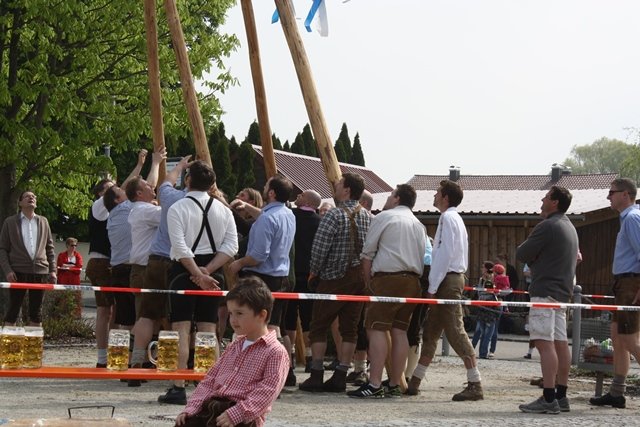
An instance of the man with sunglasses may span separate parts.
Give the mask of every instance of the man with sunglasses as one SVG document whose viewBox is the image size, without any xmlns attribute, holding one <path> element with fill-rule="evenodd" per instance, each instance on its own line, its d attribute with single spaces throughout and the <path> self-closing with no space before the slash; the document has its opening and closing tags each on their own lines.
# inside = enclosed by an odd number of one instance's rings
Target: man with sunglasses
<svg viewBox="0 0 640 427">
<path fill-rule="evenodd" d="M 625 178 L 620 178 L 613 180 L 607 197 L 612 208 L 620 213 L 620 230 L 617 236 L 612 270 L 614 277 L 613 292 L 615 296 L 615 305 L 637 305 L 640 301 L 640 208 L 636 203 L 637 187 L 633 180 Z M 630 354 L 634 355 L 635 361 L 640 361 L 640 311 L 614 311 L 611 326 L 611 336 L 614 348 L 613 364 L 614 368 L 614 376 L 608 392 L 603 396 L 591 398 L 590 403 L 596 406 L 611 406 L 615 408 L 625 408 L 626 402 L 624 395 L 626 377 L 630 367 Z"/>
</svg>

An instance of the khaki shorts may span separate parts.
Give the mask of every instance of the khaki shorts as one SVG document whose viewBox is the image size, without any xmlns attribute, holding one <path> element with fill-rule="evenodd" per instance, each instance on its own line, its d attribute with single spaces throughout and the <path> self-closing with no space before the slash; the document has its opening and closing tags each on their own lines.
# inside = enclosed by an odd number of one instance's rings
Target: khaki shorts
<svg viewBox="0 0 640 427">
<path fill-rule="evenodd" d="M 640 287 L 640 277 L 622 277 L 617 279 L 613 287 L 613 292 L 615 297 L 614 304 L 616 305 L 631 306 L 636 295 Z M 636 311 L 614 311 L 612 321 L 617 323 L 617 332 L 620 334 L 634 334 L 640 331 L 640 312 Z"/>
<path fill-rule="evenodd" d="M 531 307 L 529 314 L 529 328 L 530 340 L 559 341 L 567 341 L 566 309 L 562 308 L 555 309 L 549 308 L 539 308 Z M 531 297 L 530 300 L 533 303 L 557 303 L 556 300 L 550 297 Z"/>
<path fill-rule="evenodd" d="M 396 303 L 376 302 L 368 303 L 365 313 L 365 320 L 364 325 L 366 329 L 371 329 L 383 331 L 388 331 L 393 328 L 403 330 L 408 330 L 415 304 Z M 412 298 L 419 298 L 421 295 L 419 276 L 406 274 L 391 274 L 387 275 L 376 275 L 372 278 L 370 286 L 371 290 L 375 296 L 399 297 Z"/>
<path fill-rule="evenodd" d="M 86 276 L 90 281 L 92 286 L 110 286 L 111 282 L 110 260 L 106 258 L 92 258 L 87 262 L 86 272 Z M 99 291 L 95 291 L 95 298 L 97 307 L 110 307 L 116 302 L 112 293 Z"/>
</svg>

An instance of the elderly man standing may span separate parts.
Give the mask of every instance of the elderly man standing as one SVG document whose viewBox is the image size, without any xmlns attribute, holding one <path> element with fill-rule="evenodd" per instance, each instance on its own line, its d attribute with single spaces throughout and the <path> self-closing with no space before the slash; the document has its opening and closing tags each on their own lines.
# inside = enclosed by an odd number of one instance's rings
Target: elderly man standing
<svg viewBox="0 0 640 427">
<path fill-rule="evenodd" d="M 56 266 L 53 240 L 48 221 L 45 217 L 35 214 L 37 203 L 36 195 L 31 191 L 24 191 L 19 198 L 18 205 L 20 209 L 19 213 L 6 219 L 3 224 L 0 234 L 0 265 L 8 282 L 35 283 L 56 283 Z M 27 290 L 23 289 L 9 289 L 9 307 L 4 319 L 5 325 L 15 325 L 18 316 Z M 44 291 L 31 289 L 29 293 L 29 326 L 40 326 L 42 321 L 41 316 L 41 309 Z"/>
<path fill-rule="evenodd" d="M 464 275 L 468 267 L 468 235 L 462 219 L 456 209 L 463 199 L 463 191 L 455 181 L 443 180 L 434 196 L 434 206 L 442 212 L 435 235 L 427 298 L 461 300 L 465 279 Z M 467 372 L 467 388 L 453 396 L 454 401 L 483 400 L 481 381 L 474 349 L 464 328 L 462 307 L 458 305 L 446 305 L 434 305 L 430 307 L 423 335 L 424 343 L 419 362 L 408 385 L 407 394 L 412 395 L 418 394 L 421 381 L 425 377 L 427 368 L 433 360 L 438 342 L 443 330 L 451 346 L 462 359 Z"/>
<path fill-rule="evenodd" d="M 634 180 L 623 178 L 612 181 L 608 197 L 612 208 L 620 213 L 620 230 L 617 236 L 613 264 L 614 285 L 613 290 L 616 305 L 637 305 L 640 301 L 640 207 L 635 203 L 637 195 L 637 188 Z M 626 402 L 624 395 L 626 377 L 630 367 L 630 353 L 634 356 L 636 361 L 640 362 L 640 311 L 614 311 L 611 326 L 611 333 L 614 349 L 614 377 L 608 393 L 600 397 L 590 398 L 590 404 L 597 406 L 611 406 L 617 408 L 625 408 Z"/>
<path fill-rule="evenodd" d="M 388 198 L 381 213 L 372 219 L 363 248 L 361 259 L 364 280 L 372 295 L 380 296 L 417 298 L 421 297 L 421 289 L 419 279 L 423 269 L 424 250 L 426 243 L 426 229 L 413 214 L 412 209 L 416 201 L 416 192 L 409 184 L 402 184 L 397 186 Z M 347 394 L 351 397 L 363 398 L 390 397 L 399 397 L 402 393 L 399 386 L 403 376 L 409 349 L 407 332 L 415 304 L 390 303 L 374 303 L 369 303 L 365 317 L 365 326 L 369 339 L 370 381 L 358 389 Z M 388 350 L 386 333 L 391 331 L 392 347 L 392 366 L 389 380 L 382 383 L 382 374 Z"/>
<path fill-rule="evenodd" d="M 516 257 L 531 268 L 532 280 L 529 290 L 531 302 L 562 303 L 570 302 L 572 294 L 578 251 L 578 237 L 574 226 L 565 214 L 571 204 L 572 196 L 567 189 L 553 185 L 542 200 L 541 215 L 544 219 L 533 230 L 525 242 L 518 247 L 516 253 Z M 541 413 L 556 414 L 570 411 L 570 405 L 566 395 L 571 359 L 566 330 L 566 309 L 562 308 L 556 309 L 531 307 L 529 315 L 529 333 L 540 355 L 544 387 L 543 396 L 533 402 L 519 406 L 520 410 L 527 413 Z"/>
<path fill-rule="evenodd" d="M 338 207 L 329 211 L 321 220 L 312 245 L 310 269 L 310 283 L 319 276 L 318 293 L 359 295 L 363 293 L 364 287 L 359 255 L 370 223 L 370 215 L 358 203 L 365 186 L 364 180 L 360 175 L 353 173 L 345 173 L 336 185 L 335 197 Z M 346 388 L 346 376 L 356 347 L 358 322 L 363 308 L 363 303 L 316 300 L 313 306 L 309 337 L 312 349 L 311 377 L 299 385 L 300 390 L 312 392 L 344 392 Z M 337 349 L 340 363 L 329 380 L 323 383 L 324 368 L 323 361 L 327 346 L 326 337 L 331 324 L 337 316 L 339 320 L 339 329 L 343 340 L 341 348 Z"/>
</svg>

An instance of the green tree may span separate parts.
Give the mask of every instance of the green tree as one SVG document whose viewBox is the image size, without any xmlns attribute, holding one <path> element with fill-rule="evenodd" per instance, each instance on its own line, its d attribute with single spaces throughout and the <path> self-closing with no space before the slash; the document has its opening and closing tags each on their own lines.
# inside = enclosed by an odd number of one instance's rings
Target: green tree
<svg viewBox="0 0 640 427">
<path fill-rule="evenodd" d="M 226 138 L 220 140 L 216 146 L 216 150 L 213 154 L 212 159 L 217 178 L 217 182 L 218 188 L 222 190 L 227 196 L 230 201 L 235 195 L 237 191 L 236 186 L 237 178 L 233 171 L 229 154 L 229 142 Z"/>
<path fill-rule="evenodd" d="M 336 150 L 336 155 L 339 161 L 344 162 L 349 162 L 351 155 L 352 146 L 351 145 L 351 140 L 348 133 L 348 129 L 346 123 L 343 123 L 339 136 L 334 146 Z M 342 158 L 337 155 L 339 151 L 342 153 Z M 340 150 L 336 149 L 339 145 L 341 148 Z"/>
<path fill-rule="evenodd" d="M 242 189 L 248 187 L 252 187 L 255 185 L 254 162 L 254 150 L 247 140 L 241 144 L 239 150 L 237 174 L 238 179 L 237 188 Z"/>
<path fill-rule="evenodd" d="M 353 147 L 351 153 L 351 157 L 348 163 L 361 166 L 365 166 L 365 162 L 360 141 L 359 133 L 355 134 Z"/>
<path fill-rule="evenodd" d="M 41 200 L 45 199 L 64 212 L 85 217 L 90 201 L 89 187 L 99 179 L 100 172 L 113 171 L 113 164 L 103 153 L 103 146 L 111 146 L 114 153 L 136 152 L 140 147 L 150 148 L 150 120 L 143 8 L 139 2 L 126 2 L 70 0 L 52 2 L 48 0 L 13 0 L 0 2 L 0 183 L 0 222 L 14 212 L 19 192 L 28 187 L 34 189 Z M 236 37 L 219 33 L 219 26 L 224 22 L 227 9 L 234 4 L 234 0 L 192 0 L 178 4 L 194 78 L 200 78 L 214 60 L 223 69 L 223 60 L 239 45 Z M 179 82 L 179 77 L 163 8 L 158 8 L 159 52 L 162 82 L 165 134 L 172 137 L 187 136 L 189 127 Z M 221 107 L 213 94 L 200 98 L 202 114 L 206 121 L 220 117 Z M 221 72 L 216 80 L 205 83 L 210 91 L 223 91 L 235 81 L 228 72 Z"/>
<path fill-rule="evenodd" d="M 274 149 L 277 150 L 282 150 L 282 145 L 280 140 L 276 135 L 274 132 L 272 135 L 272 144 Z"/>
<path fill-rule="evenodd" d="M 574 145 L 571 151 L 571 156 L 564 161 L 564 165 L 571 167 L 573 173 L 583 174 L 596 173 L 619 173 L 625 161 L 633 155 L 634 146 L 619 140 L 603 137 L 590 144 L 578 146 Z"/>
<path fill-rule="evenodd" d="M 318 155 L 315 141 L 309 124 L 306 124 L 303 129 L 302 136 L 303 141 L 306 155 L 314 157 L 317 157 Z"/>
<path fill-rule="evenodd" d="M 348 158 L 347 155 L 344 150 L 343 145 L 340 141 L 337 141 L 334 146 L 334 151 L 335 149 L 336 156 L 339 162 L 348 162 Z"/>
<path fill-rule="evenodd" d="M 297 154 L 306 155 L 305 146 L 303 138 L 301 133 L 298 133 L 295 138 L 294 142 L 291 146 L 291 152 Z"/>
<path fill-rule="evenodd" d="M 283 151 L 287 152 L 291 152 L 291 148 L 288 140 L 286 140 L 283 146 Z"/>
</svg>

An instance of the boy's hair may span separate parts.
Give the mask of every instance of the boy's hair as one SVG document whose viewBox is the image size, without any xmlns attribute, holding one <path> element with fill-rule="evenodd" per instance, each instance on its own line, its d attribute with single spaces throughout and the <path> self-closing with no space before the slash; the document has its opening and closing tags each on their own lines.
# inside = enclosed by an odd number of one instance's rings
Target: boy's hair
<svg viewBox="0 0 640 427">
<path fill-rule="evenodd" d="M 261 278 L 254 276 L 249 276 L 239 279 L 238 284 L 226 294 L 225 302 L 234 301 L 239 305 L 243 305 L 247 306 L 253 310 L 255 314 L 259 314 L 263 310 L 267 310 L 266 323 L 270 320 L 271 313 L 273 308 L 274 299 L 269 289 Z"/>
<path fill-rule="evenodd" d="M 114 186 L 112 186 L 104 193 L 103 198 L 103 202 L 106 209 L 110 212 L 116 207 L 118 203 L 117 202 L 118 195 L 116 192 L 117 188 L 114 184 Z"/>
<path fill-rule="evenodd" d="M 448 180 L 444 180 L 440 182 L 441 189 L 441 193 L 442 197 L 448 196 L 449 207 L 456 207 L 460 204 L 463 199 L 463 191 L 459 184 L 454 181 Z"/>
<path fill-rule="evenodd" d="M 415 190 L 411 185 L 407 184 L 400 184 L 396 186 L 396 195 L 399 199 L 399 204 L 403 206 L 409 207 L 411 210 L 415 205 L 417 197 L 417 194 Z"/>
<path fill-rule="evenodd" d="M 550 200 L 558 201 L 557 207 L 559 212 L 566 213 L 571 204 L 572 198 L 572 194 L 566 188 L 559 186 L 554 185 L 550 189 Z"/>
<path fill-rule="evenodd" d="M 277 175 L 268 180 L 268 190 L 273 190 L 275 194 L 276 201 L 283 203 L 287 202 L 290 198 L 293 190 L 293 185 L 291 181 L 287 178 L 283 176 Z"/>
<path fill-rule="evenodd" d="M 341 175 L 344 180 L 343 186 L 350 189 L 350 196 L 351 200 L 359 200 L 362 194 L 365 189 L 365 182 L 363 177 L 356 173 L 352 173 L 348 172 Z"/>
<path fill-rule="evenodd" d="M 188 172 L 190 179 L 189 189 L 193 191 L 208 191 L 215 182 L 216 184 L 216 175 L 212 168 L 207 164 L 200 160 L 195 160 L 188 169 Z"/>
</svg>

